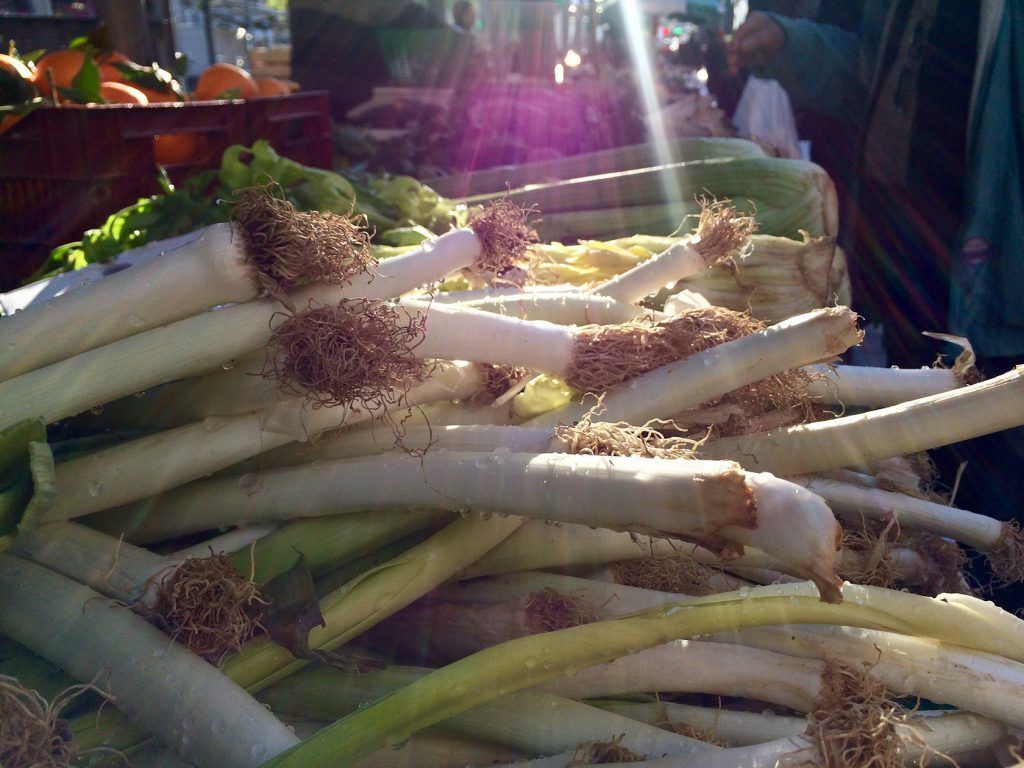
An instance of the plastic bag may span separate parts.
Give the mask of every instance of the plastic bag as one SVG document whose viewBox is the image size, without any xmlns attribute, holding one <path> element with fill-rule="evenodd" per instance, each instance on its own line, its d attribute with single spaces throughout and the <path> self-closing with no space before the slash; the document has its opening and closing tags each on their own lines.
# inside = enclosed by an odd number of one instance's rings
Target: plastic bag
<svg viewBox="0 0 1024 768">
<path fill-rule="evenodd" d="M 788 95 L 779 82 L 750 76 L 746 83 L 733 117 L 734 125 L 741 136 L 762 144 L 782 157 L 801 158 L 802 154 L 794 116 Z"/>
</svg>

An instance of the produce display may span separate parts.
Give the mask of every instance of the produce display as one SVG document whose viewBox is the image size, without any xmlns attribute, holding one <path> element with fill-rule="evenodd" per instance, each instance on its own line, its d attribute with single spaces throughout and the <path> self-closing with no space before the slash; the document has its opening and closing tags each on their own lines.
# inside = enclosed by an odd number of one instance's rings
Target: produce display
<svg viewBox="0 0 1024 768">
<path fill-rule="evenodd" d="M 294 91 L 298 85 L 275 78 L 255 78 L 242 68 L 230 63 L 214 63 L 201 73 L 194 93 L 186 93 L 177 75 L 156 64 L 144 65 L 109 47 L 103 39 L 80 38 L 71 42 L 67 48 L 37 53 L 27 57 L 3 54 L 0 58 L 0 113 L 7 112 L 0 124 L 0 134 L 14 125 L 20 117 L 38 107 L 68 105 L 177 103 L 224 99 L 240 99 L 285 95 Z M 155 136 L 153 142 L 155 161 L 160 165 L 174 165 L 194 160 L 204 152 L 201 133 L 181 132 Z"/>
<path fill-rule="evenodd" d="M 165 193 L 147 198 L 112 214 L 97 228 L 84 233 L 83 239 L 55 249 L 37 271 L 38 277 L 83 267 L 87 264 L 107 262 L 123 251 L 192 232 L 203 226 L 228 221 L 229 207 L 222 203 L 239 191 L 255 185 L 276 184 L 291 204 L 304 211 L 325 211 L 363 217 L 378 239 L 387 241 L 389 231 L 398 230 L 393 237 L 400 239 L 408 227 L 420 227 L 417 242 L 431 231 L 444 231 L 448 222 L 450 204 L 428 187 L 409 177 L 375 177 L 358 184 L 337 173 L 307 166 L 280 156 L 266 141 L 259 141 L 251 147 L 232 146 L 223 155 L 219 170 L 198 174 L 176 188 L 164 184 Z"/>
<path fill-rule="evenodd" d="M 124 210 L 52 256 L 46 279 L 0 299 L 10 314 L 0 318 L 0 765 L 405 766 L 743 765 L 894 766 L 920 761 L 997 767 L 1024 730 L 1024 620 L 979 596 L 963 571 L 969 551 L 986 558 L 999 583 L 1024 581 L 1024 535 L 986 510 L 957 509 L 932 481 L 927 450 L 1024 424 L 1024 368 L 982 382 L 965 354 L 955 369 L 852 369 L 841 358 L 862 340 L 836 236 L 835 195 L 827 176 L 811 163 L 732 153 L 722 141 L 720 155 L 446 198 L 411 177 L 347 177 L 286 161 L 265 144 L 229 149 L 218 171 Z"/>
</svg>

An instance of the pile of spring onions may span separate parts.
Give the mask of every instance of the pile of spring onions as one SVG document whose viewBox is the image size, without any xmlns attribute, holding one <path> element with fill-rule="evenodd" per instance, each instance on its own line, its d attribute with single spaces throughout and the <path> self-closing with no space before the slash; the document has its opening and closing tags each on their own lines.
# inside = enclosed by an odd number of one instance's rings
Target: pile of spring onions
<svg viewBox="0 0 1024 768">
<path fill-rule="evenodd" d="M 229 222 L 213 225 L 178 247 L 0 319 L 0 765 L 402 766 L 647 764 L 657 766 L 808 765 L 862 767 L 949 760 L 980 766 L 1007 764 L 1024 722 L 1024 621 L 973 594 L 962 569 L 968 552 L 983 554 L 1002 583 L 1024 580 L 1024 536 L 990 515 L 957 508 L 931 486 L 926 450 L 1024 423 L 1024 369 L 982 382 L 970 371 L 849 368 L 837 361 L 862 338 L 853 312 L 821 295 L 744 312 L 694 291 L 727 267 L 740 285 L 751 285 L 748 259 L 791 270 L 784 256 L 821 245 L 762 239 L 751 217 L 724 202 L 705 201 L 688 234 L 625 244 L 582 244 L 575 262 L 551 258 L 561 247 L 539 242 L 526 213 L 506 199 L 475 210 L 463 226 L 378 262 L 359 220 L 332 213 L 300 213 L 265 189 L 240 196 Z M 602 250 L 633 256 L 614 269 L 592 255 Z"/>
</svg>

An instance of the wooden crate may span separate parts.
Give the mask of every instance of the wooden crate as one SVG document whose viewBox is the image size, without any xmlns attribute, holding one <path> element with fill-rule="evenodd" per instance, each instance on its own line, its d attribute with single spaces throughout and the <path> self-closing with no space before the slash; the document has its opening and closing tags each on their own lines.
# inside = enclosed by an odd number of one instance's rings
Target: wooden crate
<svg viewBox="0 0 1024 768">
<path fill-rule="evenodd" d="M 291 79 L 291 45 L 282 45 L 281 46 L 253 48 L 250 54 L 251 71 L 254 77 L 273 77 L 287 79 Z"/>
</svg>

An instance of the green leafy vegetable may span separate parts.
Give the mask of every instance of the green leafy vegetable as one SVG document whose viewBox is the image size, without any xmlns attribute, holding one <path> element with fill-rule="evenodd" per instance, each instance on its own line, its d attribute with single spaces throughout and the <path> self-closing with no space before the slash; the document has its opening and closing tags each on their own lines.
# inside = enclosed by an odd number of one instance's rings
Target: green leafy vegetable
<svg viewBox="0 0 1024 768">
<path fill-rule="evenodd" d="M 219 171 L 204 171 L 175 188 L 161 171 L 160 184 L 164 194 L 147 197 L 110 215 L 103 224 L 84 233 L 82 240 L 59 246 L 29 280 L 37 280 L 59 272 L 74 270 L 91 263 L 108 261 L 120 253 L 153 241 L 172 237 L 228 219 L 228 201 L 237 190 L 275 182 L 288 200 L 300 210 L 330 211 L 342 215 L 364 215 L 368 228 L 384 242 L 395 244 L 414 244 L 449 227 L 451 204 L 433 190 L 410 177 L 369 178 L 361 186 L 335 172 L 307 166 L 278 154 L 267 141 L 257 141 L 250 147 L 235 145 L 224 151 Z M 117 68 L 166 83 L 171 75 L 164 70 L 117 63 Z M 384 235 L 398 229 L 392 238 Z"/>
</svg>

